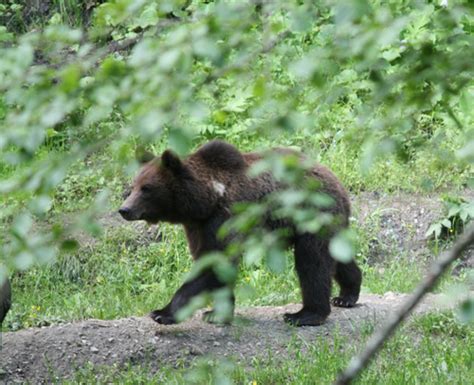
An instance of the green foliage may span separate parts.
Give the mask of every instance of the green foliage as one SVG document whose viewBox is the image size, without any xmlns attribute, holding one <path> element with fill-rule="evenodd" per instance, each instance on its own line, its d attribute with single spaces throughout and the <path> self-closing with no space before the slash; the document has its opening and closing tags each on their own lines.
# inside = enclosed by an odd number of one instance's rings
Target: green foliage
<svg viewBox="0 0 474 385">
<path fill-rule="evenodd" d="M 331 239 L 329 247 L 332 256 L 337 260 L 344 263 L 350 262 L 354 257 L 356 253 L 354 246 L 354 234 L 349 230 L 345 230 L 340 232 L 335 236 Z"/>
<path fill-rule="evenodd" d="M 445 216 L 438 221 L 430 225 L 426 233 L 426 237 L 434 237 L 436 240 L 440 238 L 450 238 L 460 234 L 465 227 L 474 217 L 474 201 L 468 202 L 463 198 L 446 195 L 442 197 L 445 210 Z"/>
<path fill-rule="evenodd" d="M 466 338 L 472 334 L 472 329 L 467 325 L 462 325 L 452 312 L 441 312 L 439 313 L 431 313 L 417 318 L 414 322 L 414 327 L 425 334 L 430 334 L 439 337 L 445 337 Z"/>
<path fill-rule="evenodd" d="M 0 263 L 11 271 L 24 270 L 13 277 L 16 310 L 5 320 L 8 330 L 86 317 L 112 318 L 129 314 L 141 314 L 167 301 L 180 280 L 176 273 L 190 268 L 184 238 L 167 229 L 170 238 L 149 248 L 133 248 L 130 233 L 100 233 L 96 215 L 118 203 L 123 185 L 136 170 L 134 150 L 143 145 L 158 152 L 169 146 L 183 154 L 211 138 L 224 138 L 245 151 L 274 146 L 291 146 L 330 166 L 351 191 L 371 190 L 394 191 L 456 190 L 473 186 L 472 170 L 474 141 L 474 80 L 473 7 L 469 1 L 448 2 L 407 1 L 403 2 L 357 1 L 272 1 L 256 6 L 254 1 L 184 1 L 178 0 L 50 1 L 48 9 L 26 8 L 22 2 L 9 0 L 0 4 Z M 257 226 L 266 208 L 260 205 L 242 207 L 232 226 L 251 235 L 229 253 L 243 252 L 245 264 L 236 283 L 238 291 L 250 293 L 244 304 L 280 304 L 298 298 L 298 287 L 279 234 L 261 232 Z M 441 381 L 468 377 L 462 368 L 458 378 L 452 371 L 455 362 L 466 362 L 466 352 L 457 346 L 436 345 L 429 338 L 408 352 L 400 339 L 389 351 L 401 354 L 408 372 L 383 370 L 392 358 L 389 353 L 363 380 L 375 384 L 383 376 L 390 383 L 410 382 L 418 374 L 419 364 L 427 374 L 434 369 Z M 267 202 L 279 218 L 292 218 L 303 231 L 319 231 L 333 219 L 320 213 L 327 199 L 310 186 L 301 186 L 271 196 Z M 375 292 L 411 290 L 423 271 L 402 254 L 395 264 L 363 264 L 366 289 Z M 246 373 L 236 373 L 237 380 L 265 382 L 307 381 L 306 377 L 330 379 L 342 363 L 328 347 L 311 357 L 326 365 L 329 356 L 332 369 L 321 374 L 312 361 L 272 371 L 261 367 L 251 379 Z M 472 216 L 472 202 L 451 202 L 446 215 L 430 232 L 440 235 L 444 227 L 457 232 Z M 255 172 L 270 171 L 293 185 L 302 173 L 290 158 L 267 158 Z M 332 241 L 333 256 L 346 260 L 355 254 L 364 263 L 365 245 L 354 251 L 352 237 L 344 233 Z M 95 247 L 76 248 L 79 229 L 97 237 Z M 224 266 L 222 274 L 231 276 L 236 273 Z M 371 238 L 357 229 L 363 241 Z M 428 361 L 418 362 L 419 355 L 425 355 Z M 473 311 L 467 303 L 465 315 Z"/>
<path fill-rule="evenodd" d="M 472 298 L 467 298 L 461 303 L 460 310 L 460 320 L 465 323 L 472 323 L 474 320 L 474 299 Z"/>
<path fill-rule="evenodd" d="M 31 1 L 5 0 L 0 5 L 0 25 L 5 26 L 5 32 L 8 31 L 7 39 L 0 39 L 0 41 L 14 41 L 14 33 L 24 33 L 36 28 L 41 28 L 50 24 L 65 24 L 71 26 L 79 26 L 83 24 L 88 24 L 93 7 L 104 1 L 98 0 L 89 0 L 85 1 L 71 0 Z"/>
<path fill-rule="evenodd" d="M 354 168 L 360 162 L 364 172 L 378 159 L 385 158 L 391 163 L 406 162 L 414 165 L 427 155 L 424 149 L 433 148 L 431 166 L 467 175 L 470 159 L 467 155 L 472 135 L 472 113 L 467 106 L 472 95 L 472 44 L 470 5 L 461 3 L 446 7 L 414 2 L 384 5 L 377 2 L 352 2 L 342 5 L 324 1 L 303 5 L 296 2 L 272 2 L 256 8 L 252 2 L 227 3 L 223 2 L 143 1 L 120 1 L 106 2 L 96 7 L 90 31 L 71 28 L 62 16 L 27 34 L 14 36 L 13 43 L 2 48 L 0 64 L 1 92 L 5 111 L 0 130 L 3 167 L 22 168 L 25 172 L 12 174 L 0 184 L 0 190 L 8 196 L 26 193 L 27 209 L 35 216 L 46 214 L 56 204 L 47 202 L 62 185 L 70 167 L 109 145 L 123 154 L 131 137 L 142 143 L 165 143 L 183 154 L 200 141 L 217 136 L 236 141 L 244 148 L 267 135 L 273 143 L 280 134 L 288 144 L 322 153 L 321 158 L 342 148 L 341 157 L 357 160 L 348 166 Z M 8 265 L 16 254 L 9 245 L 15 234 L 8 229 L 5 243 Z M 41 159 L 38 155 L 46 145 L 60 150 L 55 157 Z M 60 13 L 67 14 L 74 3 L 62 1 L 54 3 Z M 438 186 L 437 180 L 419 180 L 425 186 Z M 314 231 L 322 224 L 305 223 Z M 302 192 L 288 192 L 293 199 Z M 10 15 L 14 2 L 9 2 L 7 8 Z M 105 44 L 112 37 L 116 46 Z M 131 163 L 131 155 L 122 159 Z"/>
</svg>

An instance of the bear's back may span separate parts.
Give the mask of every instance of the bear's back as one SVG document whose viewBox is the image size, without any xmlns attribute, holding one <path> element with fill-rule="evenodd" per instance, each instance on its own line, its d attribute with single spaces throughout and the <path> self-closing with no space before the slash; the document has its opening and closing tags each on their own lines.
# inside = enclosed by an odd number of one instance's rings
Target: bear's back
<svg viewBox="0 0 474 385">
<path fill-rule="evenodd" d="M 194 165 L 194 169 L 217 185 L 222 185 L 230 202 L 246 200 L 251 201 L 258 201 L 271 192 L 281 189 L 282 185 L 275 180 L 271 174 L 265 172 L 256 177 L 249 177 L 246 173 L 252 164 L 262 159 L 269 151 L 283 155 L 294 155 L 304 161 L 305 156 L 299 152 L 289 148 L 275 148 L 261 152 L 241 153 L 237 148 L 230 144 L 219 140 L 214 140 L 202 146 L 189 159 Z M 350 205 L 347 193 L 335 175 L 323 165 L 315 164 L 309 171 L 308 175 L 322 182 L 321 190 L 335 199 L 336 204 L 332 211 L 338 212 L 348 219 L 350 212 Z"/>
<path fill-rule="evenodd" d="M 192 156 L 194 160 L 202 162 L 207 167 L 217 170 L 226 170 L 235 172 L 244 170 L 247 166 L 247 164 L 241 152 L 236 148 L 230 144 L 219 140 L 214 140 L 200 147 Z"/>
</svg>

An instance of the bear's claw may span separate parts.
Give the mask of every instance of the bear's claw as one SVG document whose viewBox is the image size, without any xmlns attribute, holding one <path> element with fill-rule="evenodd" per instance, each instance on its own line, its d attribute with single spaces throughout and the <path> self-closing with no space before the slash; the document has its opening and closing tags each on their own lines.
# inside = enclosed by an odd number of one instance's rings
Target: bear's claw
<svg viewBox="0 0 474 385">
<path fill-rule="evenodd" d="M 173 316 L 161 310 L 156 310 L 151 312 L 149 316 L 156 322 L 160 324 L 167 325 L 176 323 L 176 321 Z"/>
<path fill-rule="evenodd" d="M 334 297 L 331 301 L 332 305 L 333 305 L 337 307 L 350 308 L 356 306 L 357 298 L 349 297 Z"/>
</svg>

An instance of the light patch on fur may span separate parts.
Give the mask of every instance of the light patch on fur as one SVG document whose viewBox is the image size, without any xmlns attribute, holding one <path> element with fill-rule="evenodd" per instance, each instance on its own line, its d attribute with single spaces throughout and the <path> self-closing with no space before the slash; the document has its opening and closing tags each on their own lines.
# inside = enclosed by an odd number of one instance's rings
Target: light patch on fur
<svg viewBox="0 0 474 385">
<path fill-rule="evenodd" d="M 224 184 L 215 180 L 212 180 L 212 185 L 214 190 L 221 196 L 223 196 L 225 192 L 225 188 L 226 189 Z"/>
</svg>

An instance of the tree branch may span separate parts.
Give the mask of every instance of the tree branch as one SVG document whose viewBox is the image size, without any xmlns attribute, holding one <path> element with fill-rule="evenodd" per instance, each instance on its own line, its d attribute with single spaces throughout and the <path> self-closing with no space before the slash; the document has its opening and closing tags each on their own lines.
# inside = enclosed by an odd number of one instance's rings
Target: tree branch
<svg viewBox="0 0 474 385">
<path fill-rule="evenodd" d="M 393 314 L 382 328 L 375 332 L 367 343 L 365 349 L 358 355 L 353 357 L 347 368 L 342 372 L 336 381 L 334 385 L 343 385 L 350 384 L 362 370 L 366 367 L 370 360 L 394 332 L 398 326 L 411 312 L 420 301 L 425 294 L 432 289 L 438 280 L 447 269 L 453 261 L 457 259 L 465 249 L 474 243 L 474 225 L 471 225 L 457 240 L 451 249 L 446 252 L 432 265 L 429 273 L 416 289 L 408 300 L 402 305 L 400 309 Z"/>
<path fill-rule="evenodd" d="M 168 18 L 160 20 L 155 26 L 144 30 L 136 34 L 136 36 L 118 41 L 114 41 L 110 42 L 106 49 L 101 58 L 113 53 L 123 51 L 129 50 L 140 41 L 144 37 L 146 33 L 154 30 L 153 35 L 157 36 L 158 35 L 167 28 L 174 26 L 187 21 L 177 17 L 172 19 Z"/>
</svg>

